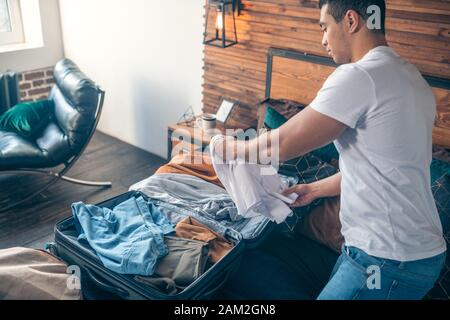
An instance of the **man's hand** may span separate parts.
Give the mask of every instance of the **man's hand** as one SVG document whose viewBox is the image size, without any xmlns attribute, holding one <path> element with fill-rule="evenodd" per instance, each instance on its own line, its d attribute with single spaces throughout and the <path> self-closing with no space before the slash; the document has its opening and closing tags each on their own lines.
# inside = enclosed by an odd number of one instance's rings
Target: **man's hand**
<svg viewBox="0 0 450 320">
<path fill-rule="evenodd" d="M 319 198 L 332 197 L 340 195 L 340 187 L 342 176 L 341 172 L 321 180 L 308 184 L 300 184 L 284 190 L 283 195 L 288 195 L 296 192 L 299 196 L 295 202 L 289 206 L 294 207 L 300 207 L 308 205 L 315 200 Z"/>
<path fill-rule="evenodd" d="M 299 207 L 307 206 L 319 197 L 315 189 L 312 185 L 308 184 L 300 184 L 295 186 L 294 186 L 283 191 L 283 195 L 287 196 L 288 195 L 294 193 L 296 193 L 298 196 L 297 200 L 292 204 L 289 206 L 294 208 Z"/>
</svg>

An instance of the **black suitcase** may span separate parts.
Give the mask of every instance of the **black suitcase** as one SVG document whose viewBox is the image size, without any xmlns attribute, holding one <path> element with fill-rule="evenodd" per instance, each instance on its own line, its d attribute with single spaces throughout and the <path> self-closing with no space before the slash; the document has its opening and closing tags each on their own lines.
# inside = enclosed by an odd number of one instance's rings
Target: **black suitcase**
<svg viewBox="0 0 450 320">
<path fill-rule="evenodd" d="M 133 275 L 126 275 L 117 273 L 105 268 L 93 249 L 77 240 L 78 235 L 71 216 L 57 223 L 55 227 L 55 242 L 51 244 L 49 249 L 67 263 L 79 267 L 81 272 L 81 281 L 83 292 L 89 288 L 100 289 L 101 292 L 107 292 L 106 299 L 116 298 L 131 300 L 149 299 L 154 300 L 184 300 L 207 299 L 213 298 L 218 291 L 227 281 L 239 266 L 242 254 L 245 249 L 252 248 L 260 244 L 276 225 L 265 218 L 260 219 L 250 238 L 244 239 L 240 233 L 235 230 L 229 230 L 229 236 L 235 245 L 231 251 L 186 288 L 182 291 L 174 295 L 166 294 L 135 280 Z M 147 200 L 148 196 L 138 191 L 131 191 L 100 203 L 96 206 L 112 208 L 131 197 L 143 197 Z"/>
</svg>

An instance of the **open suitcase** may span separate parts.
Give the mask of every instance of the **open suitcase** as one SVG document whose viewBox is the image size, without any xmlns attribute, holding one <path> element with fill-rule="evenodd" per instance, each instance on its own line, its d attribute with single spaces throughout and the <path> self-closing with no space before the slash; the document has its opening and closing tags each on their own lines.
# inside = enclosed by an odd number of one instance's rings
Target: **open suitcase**
<svg viewBox="0 0 450 320">
<path fill-rule="evenodd" d="M 70 265 L 79 266 L 81 273 L 81 279 L 82 286 L 94 287 L 110 293 L 114 297 L 123 299 L 136 300 L 148 299 L 155 300 L 183 300 L 206 299 L 212 298 L 238 268 L 240 263 L 242 253 L 246 249 L 254 247 L 261 243 L 276 225 L 264 217 L 256 217 L 249 219 L 240 231 L 227 228 L 226 233 L 226 238 L 233 242 L 234 246 L 230 252 L 207 270 L 198 278 L 182 291 L 174 295 L 169 295 L 135 280 L 133 275 L 127 275 L 116 273 L 104 267 L 92 248 L 76 239 L 78 235 L 75 227 L 73 217 L 68 217 L 55 225 L 55 240 L 50 249 L 63 260 Z M 147 196 L 139 191 L 131 191 L 100 203 L 96 206 L 112 208 L 131 197 L 137 197 L 141 196 L 148 200 Z M 169 211 L 171 204 L 151 200 L 155 205 L 164 212 L 164 208 Z M 208 227 L 215 226 L 219 228 L 224 227 L 215 221 L 208 221 Z M 195 218 L 199 218 L 194 211 L 188 214 Z M 201 217 L 203 221 L 210 218 Z"/>
</svg>

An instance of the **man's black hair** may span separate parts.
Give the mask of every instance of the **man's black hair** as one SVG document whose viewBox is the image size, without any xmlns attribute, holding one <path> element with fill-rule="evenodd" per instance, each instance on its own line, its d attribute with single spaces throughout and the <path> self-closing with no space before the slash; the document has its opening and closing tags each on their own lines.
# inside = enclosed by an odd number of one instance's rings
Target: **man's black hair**
<svg viewBox="0 0 450 320">
<path fill-rule="evenodd" d="M 337 23 L 341 22 L 348 10 L 352 10 L 356 11 L 363 20 L 366 22 L 372 13 L 369 14 L 367 11 L 368 7 L 372 5 L 377 5 L 380 9 L 381 17 L 381 29 L 374 29 L 371 31 L 375 32 L 385 34 L 385 27 L 386 7 L 385 0 L 319 0 L 319 8 L 321 9 L 324 5 L 328 5 L 327 12 L 334 18 Z"/>
</svg>

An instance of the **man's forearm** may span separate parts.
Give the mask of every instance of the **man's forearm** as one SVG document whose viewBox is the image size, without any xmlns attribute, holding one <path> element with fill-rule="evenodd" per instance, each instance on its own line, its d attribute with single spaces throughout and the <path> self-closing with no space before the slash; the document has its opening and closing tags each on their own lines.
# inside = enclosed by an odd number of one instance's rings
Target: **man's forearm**
<svg viewBox="0 0 450 320">
<path fill-rule="evenodd" d="M 331 197 L 337 196 L 340 195 L 341 191 L 341 183 L 342 175 L 339 171 L 339 173 L 329 177 L 310 184 L 316 196 L 316 198 Z"/>
<path fill-rule="evenodd" d="M 267 132 L 249 141 L 232 141 L 228 140 L 218 147 L 222 148 L 223 156 L 224 160 L 234 160 L 239 157 L 251 162 L 256 162 L 262 164 L 267 164 L 267 160 L 271 162 L 275 161 L 279 163 L 298 157 L 318 148 L 326 145 L 340 136 L 347 127 L 338 121 L 322 114 L 309 107 L 307 107 L 292 118 L 279 128 Z"/>
<path fill-rule="evenodd" d="M 308 107 L 292 118 L 279 128 L 267 132 L 248 142 L 245 151 L 246 155 L 250 154 L 258 156 L 258 161 L 260 164 L 260 157 L 266 157 L 272 159 L 276 158 L 280 163 L 303 155 L 311 151 L 327 145 L 341 135 L 347 127 L 338 121 L 322 114 L 309 107 Z"/>
<path fill-rule="evenodd" d="M 272 161 L 279 162 L 279 150 L 276 143 L 277 143 L 278 137 L 275 133 L 279 133 L 275 130 L 264 133 L 257 137 L 251 140 L 247 141 L 241 141 L 245 150 L 245 158 L 250 162 L 255 162 L 259 164 L 268 164 Z M 272 159 L 272 155 L 277 156 Z"/>
</svg>

